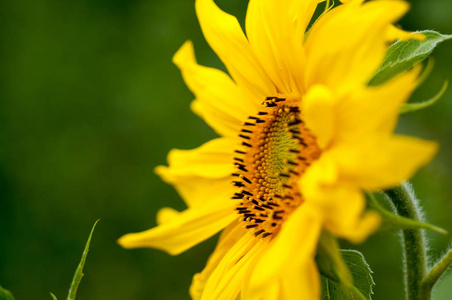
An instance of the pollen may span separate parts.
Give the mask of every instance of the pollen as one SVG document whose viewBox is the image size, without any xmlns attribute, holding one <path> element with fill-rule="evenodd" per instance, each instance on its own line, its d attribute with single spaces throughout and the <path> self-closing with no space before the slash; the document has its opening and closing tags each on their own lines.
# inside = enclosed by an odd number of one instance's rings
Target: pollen
<svg viewBox="0 0 452 300">
<path fill-rule="evenodd" d="M 264 238 L 276 236 L 281 226 L 296 207 L 301 206 L 304 200 L 297 183 L 310 164 L 319 157 L 321 152 L 314 137 L 306 127 L 302 119 L 297 100 L 283 97 L 268 97 L 262 104 L 262 109 L 254 116 L 249 116 L 238 135 L 241 140 L 240 148 L 235 151 L 236 155 L 233 162 L 237 170 L 233 175 L 236 179 L 233 183 L 237 190 L 231 199 L 238 201 L 236 209 L 245 228 L 253 231 L 255 236 Z"/>
</svg>

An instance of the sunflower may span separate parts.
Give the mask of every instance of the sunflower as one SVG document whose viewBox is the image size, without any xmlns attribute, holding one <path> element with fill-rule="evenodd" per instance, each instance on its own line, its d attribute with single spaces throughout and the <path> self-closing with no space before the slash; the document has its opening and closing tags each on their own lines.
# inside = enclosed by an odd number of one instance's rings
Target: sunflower
<svg viewBox="0 0 452 300">
<path fill-rule="evenodd" d="M 186 42 L 174 57 L 174 62 L 180 69 L 186 83 L 196 97 L 191 106 L 193 111 L 201 117 L 221 136 L 193 150 L 172 150 L 168 156 L 169 167 L 159 166 L 155 170 L 166 182 L 173 184 L 189 207 L 182 213 L 166 207 L 158 212 L 158 226 L 143 232 L 124 235 L 118 242 L 125 248 L 146 247 L 160 248 L 175 256 L 222 230 L 217 246 L 202 272 L 194 276 L 189 292 L 194 299 L 320 299 L 319 273 L 314 258 L 320 234 L 324 232 L 359 243 L 378 228 L 381 219 L 376 212 L 365 210 L 364 193 L 391 187 L 407 179 L 422 165 L 428 162 L 436 151 L 436 143 L 393 134 L 400 108 L 416 86 L 420 68 L 416 68 L 374 88 L 367 84 L 382 62 L 389 43 L 395 39 L 420 38 L 415 34 L 410 35 L 391 25 L 408 11 L 407 2 L 394 0 L 350 1 L 325 12 L 307 29 L 319 1 L 311 0 L 251 0 L 246 13 L 246 37 L 236 18 L 220 10 L 212 0 L 196 0 L 196 10 L 205 38 L 227 68 L 229 75 L 219 70 L 197 65 L 191 42 Z"/>
</svg>

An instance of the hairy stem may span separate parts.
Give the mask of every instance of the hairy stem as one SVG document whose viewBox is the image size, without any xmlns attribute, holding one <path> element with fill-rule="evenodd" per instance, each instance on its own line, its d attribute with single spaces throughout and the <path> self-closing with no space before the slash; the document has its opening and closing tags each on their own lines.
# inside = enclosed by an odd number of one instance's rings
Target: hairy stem
<svg viewBox="0 0 452 300">
<path fill-rule="evenodd" d="M 421 295 L 422 299 L 430 299 L 432 289 L 435 284 L 448 268 L 452 263 L 452 248 L 430 271 L 425 278 L 421 281 Z"/>
<path fill-rule="evenodd" d="M 426 300 L 430 299 L 430 294 L 427 298 L 421 295 L 421 282 L 427 274 L 427 263 L 426 238 L 422 229 L 407 229 L 403 231 L 403 240 L 405 280 L 406 292 L 408 300 Z M 414 194 L 409 183 L 403 183 L 399 186 L 385 191 L 386 195 L 390 198 L 396 209 L 397 213 L 401 216 L 413 219 L 417 221 L 422 221 L 421 213 Z"/>
</svg>

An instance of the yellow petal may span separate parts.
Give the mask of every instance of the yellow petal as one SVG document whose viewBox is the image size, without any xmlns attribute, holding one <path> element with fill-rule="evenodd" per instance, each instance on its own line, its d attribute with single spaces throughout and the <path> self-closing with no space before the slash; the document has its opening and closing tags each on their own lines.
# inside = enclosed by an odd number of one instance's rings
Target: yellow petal
<svg viewBox="0 0 452 300">
<path fill-rule="evenodd" d="M 286 269 L 283 275 L 280 280 L 282 289 L 282 295 L 279 299 L 289 300 L 290 299 L 320 299 L 320 278 L 315 261 L 312 259 L 298 267 L 291 267 Z"/>
<path fill-rule="evenodd" d="M 303 204 L 297 208 L 282 226 L 281 230 L 260 258 L 255 267 L 250 275 L 249 282 L 245 284 L 244 291 L 244 298 L 249 299 L 266 299 L 267 287 L 272 288 L 268 286 L 271 282 L 280 278 L 284 278 L 284 273 L 287 269 L 296 268 L 300 270 L 301 266 L 306 266 L 310 261 L 314 259 L 315 251 L 321 229 L 321 217 L 313 212 L 310 207 Z M 310 282 L 299 282 L 303 289 L 310 289 L 313 295 L 320 293 L 314 287 L 306 285 Z"/>
<path fill-rule="evenodd" d="M 251 300 L 279 300 L 283 299 L 284 300 L 286 298 L 282 298 L 282 286 L 281 288 L 282 283 L 280 279 L 276 278 L 269 282 L 268 282 L 264 289 L 253 293 L 251 293 L 247 290 L 242 291 L 242 299 Z"/>
<path fill-rule="evenodd" d="M 233 161 L 234 151 L 237 147 L 237 139 L 218 138 L 209 141 L 197 148 L 192 150 L 183 150 L 175 149 L 171 150 L 168 156 L 168 161 L 171 174 L 184 175 L 194 175 L 209 178 L 223 178 L 228 176 L 234 172 Z"/>
<path fill-rule="evenodd" d="M 216 299 L 226 300 L 235 299 L 239 293 L 248 270 L 255 260 L 265 248 L 263 241 L 258 242 L 254 236 L 248 233 L 243 236 L 226 254 L 213 272 L 208 280 L 201 299 L 204 300 Z"/>
<path fill-rule="evenodd" d="M 305 85 L 309 87 L 317 84 L 323 84 L 338 91 L 355 89 L 355 87 L 366 83 L 382 63 L 387 47 L 388 40 L 387 29 L 390 24 L 402 16 L 408 10 L 408 3 L 401 1 L 380 0 L 367 2 L 361 5 L 360 1 L 353 1 L 335 8 L 320 18 L 312 27 L 306 40 L 305 47 L 307 53 L 306 80 Z"/>
<path fill-rule="evenodd" d="M 172 184 L 183 199 L 188 207 L 197 207 L 213 200 L 214 200 L 217 194 L 221 194 L 224 199 L 228 200 L 234 192 L 234 188 L 231 183 L 234 179 L 232 176 L 221 179 L 213 179 L 194 176 L 175 176 L 173 177 L 164 177 L 166 182 Z M 169 170 L 165 167 L 158 167 L 156 170 L 161 177 L 165 170 Z"/>
<path fill-rule="evenodd" d="M 258 61 L 249 44 L 236 18 L 224 12 L 217 7 L 213 0 L 196 0 L 196 10 L 203 34 L 211 47 L 222 61 L 237 84 L 248 92 L 250 97 L 249 101 L 255 101 L 259 104 L 267 95 L 276 95 L 276 88 Z"/>
<path fill-rule="evenodd" d="M 371 191 L 387 188 L 397 185 L 411 177 L 417 169 L 430 161 L 436 152 L 438 147 L 436 143 L 406 136 L 373 136 L 338 147 L 331 152 L 337 162 L 341 178 L 365 189 Z"/>
<path fill-rule="evenodd" d="M 221 135 L 231 137 L 236 136 L 242 124 L 249 114 L 257 109 L 252 103 L 245 98 L 243 94 L 233 81 L 226 74 L 219 70 L 198 65 L 195 58 L 192 42 L 186 42 L 174 56 L 173 61 L 180 69 L 187 85 L 195 95 L 197 99 L 192 105 L 193 110 L 199 115 L 214 129 Z"/>
<path fill-rule="evenodd" d="M 242 299 L 253 300 L 280 300 L 303 299 L 320 299 L 320 277 L 314 259 L 310 259 L 310 260 L 300 265 L 291 265 L 286 267 L 282 273 L 278 274 L 277 277 L 266 283 L 265 287 L 256 294 L 251 294 L 247 293 Z"/>
<path fill-rule="evenodd" d="M 335 125 L 336 121 L 336 112 L 335 110 L 336 102 L 332 94 L 326 86 L 316 85 L 310 89 L 306 96 L 303 99 L 301 103 L 301 110 L 303 114 L 303 118 L 306 123 L 306 125 L 312 132 L 316 136 L 318 145 L 323 149 L 327 148 L 335 133 L 336 129 Z"/>
<path fill-rule="evenodd" d="M 248 7 L 246 19 L 246 30 L 251 46 L 266 72 L 276 85 L 280 93 L 287 94 L 293 92 L 301 92 L 297 90 L 300 86 L 302 73 L 301 73 L 305 58 L 302 49 L 302 43 L 304 39 L 304 33 L 319 1 L 317 0 L 300 1 L 294 0 L 283 0 L 279 1 L 269 0 L 251 0 Z"/>
<path fill-rule="evenodd" d="M 224 138 L 218 138 L 210 141 L 198 148 L 193 150 L 172 150 L 168 157 L 169 167 L 160 166 L 155 169 L 156 173 L 166 182 L 173 185 L 190 208 L 209 201 L 213 198 L 212 195 L 217 195 L 220 190 L 227 200 L 233 193 L 233 188 L 231 183 L 233 179 L 231 175 L 235 170 L 232 163 L 235 145 L 235 141 Z"/>
<path fill-rule="evenodd" d="M 387 30 L 387 35 L 389 40 L 397 40 L 406 41 L 414 39 L 415 40 L 425 40 L 425 35 L 419 32 L 413 32 L 405 31 L 393 25 L 390 25 Z"/>
<path fill-rule="evenodd" d="M 336 182 L 324 178 L 324 173 L 328 173 L 331 166 L 327 163 L 323 163 L 321 159 L 326 160 L 323 156 L 319 161 L 314 163 L 303 176 L 301 180 L 301 188 L 306 202 L 302 205 L 309 205 L 316 208 L 319 214 L 323 216 L 324 220 L 323 226 L 332 233 L 337 236 L 349 239 L 354 242 L 360 242 L 377 229 L 380 223 L 380 218 L 377 213 L 371 212 L 364 213 L 365 203 L 363 194 L 359 188 L 343 181 L 338 177 Z"/>
<path fill-rule="evenodd" d="M 221 234 L 217 245 L 214 251 L 209 258 L 207 263 L 205 267 L 202 272 L 194 275 L 190 289 L 190 295 L 193 300 L 197 300 L 201 299 L 204 290 L 208 279 L 224 257 L 229 251 L 243 236 L 247 232 L 243 229 L 243 225 L 238 222 L 234 222 L 223 230 Z"/>
<path fill-rule="evenodd" d="M 363 0 L 340 0 L 341 3 L 348 3 L 352 2 L 357 3 L 361 3 L 365 1 Z"/>
<path fill-rule="evenodd" d="M 218 201 L 213 201 L 201 207 L 194 208 L 190 208 L 180 213 L 178 217 L 149 230 L 143 232 L 126 234 L 119 239 L 118 243 L 125 248 L 151 247 L 163 250 L 173 255 L 177 255 L 212 236 L 235 220 L 237 217 L 233 210 L 234 203 L 223 198 Z"/>
<path fill-rule="evenodd" d="M 359 88 L 338 100 L 335 113 L 336 115 L 336 122 L 335 126 L 336 132 L 334 139 L 338 142 L 349 139 L 360 139 L 370 135 L 378 134 L 391 133 L 394 131 L 402 104 L 407 101 L 409 97 L 417 85 L 417 79 L 422 67 L 418 66 L 411 71 L 403 74 L 381 85 L 374 87 L 367 87 Z"/>
<path fill-rule="evenodd" d="M 172 208 L 168 207 L 164 207 L 159 210 L 157 214 L 157 224 L 159 225 L 170 222 L 176 219 L 180 214 L 180 212 Z"/>
</svg>

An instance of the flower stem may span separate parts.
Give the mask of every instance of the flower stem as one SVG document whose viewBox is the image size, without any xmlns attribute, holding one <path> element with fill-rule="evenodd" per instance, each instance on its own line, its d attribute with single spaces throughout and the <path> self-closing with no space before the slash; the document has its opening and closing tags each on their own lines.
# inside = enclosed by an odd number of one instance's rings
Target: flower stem
<svg viewBox="0 0 452 300">
<path fill-rule="evenodd" d="M 421 282 L 427 274 L 427 263 L 426 238 L 422 229 L 407 229 L 403 231 L 404 264 L 405 276 L 405 285 L 408 300 L 426 300 L 431 298 L 429 294 L 427 298 L 421 295 Z M 401 216 L 413 219 L 417 221 L 422 221 L 420 210 L 416 199 L 411 187 L 408 183 L 403 183 L 399 186 L 385 191 L 385 192 L 395 206 L 397 213 Z"/>
<path fill-rule="evenodd" d="M 444 273 L 452 263 L 452 248 L 430 271 L 425 278 L 421 281 L 421 291 L 420 289 L 422 299 L 430 299 L 433 287 L 438 280 Z"/>
</svg>

